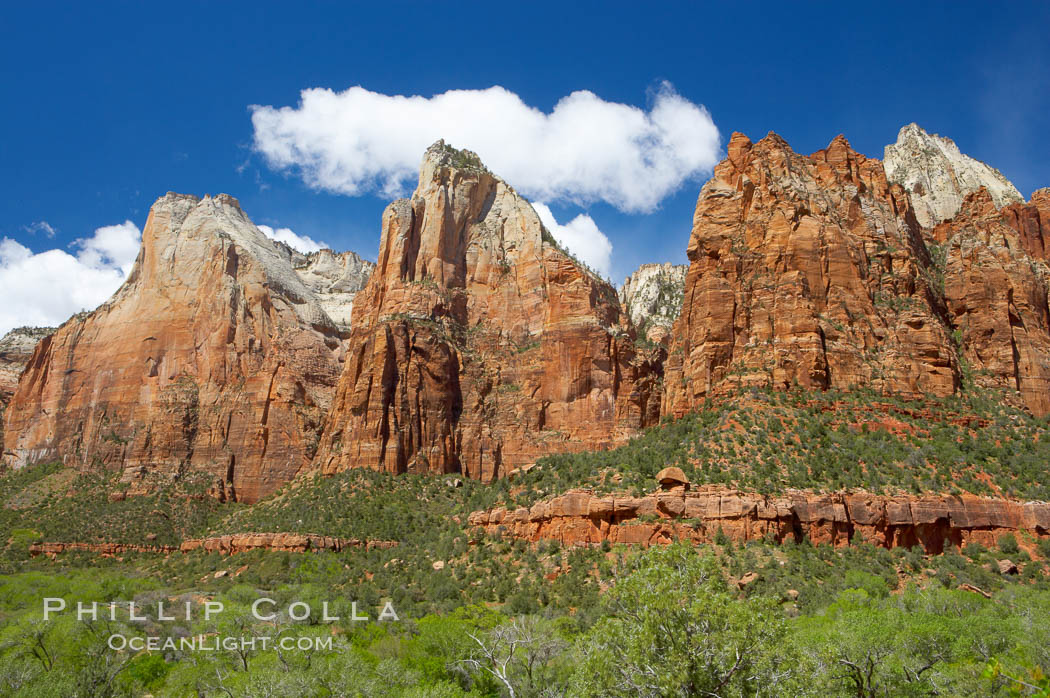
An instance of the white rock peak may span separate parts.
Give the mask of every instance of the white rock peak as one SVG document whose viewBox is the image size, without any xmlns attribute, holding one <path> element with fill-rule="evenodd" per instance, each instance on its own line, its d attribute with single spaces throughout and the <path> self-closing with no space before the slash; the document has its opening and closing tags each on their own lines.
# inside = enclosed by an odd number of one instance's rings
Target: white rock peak
<svg viewBox="0 0 1050 698">
<path fill-rule="evenodd" d="M 681 312 L 685 278 L 688 265 L 660 264 L 643 264 L 633 273 L 626 278 L 618 293 L 621 304 L 635 326 L 654 325 L 669 327 Z"/>
<path fill-rule="evenodd" d="M 909 194 L 918 222 L 925 227 L 931 227 L 954 216 L 959 210 L 965 196 L 983 187 L 987 189 L 997 207 L 1025 200 L 1013 184 L 996 169 L 962 153 L 952 140 L 927 132 L 913 122 L 900 130 L 896 143 L 886 146 L 884 156 L 884 165 L 888 181 L 901 185 Z"/>
<path fill-rule="evenodd" d="M 375 267 L 374 263 L 364 259 L 352 251 L 336 252 L 326 248 L 312 253 L 303 253 L 275 240 L 275 245 L 287 258 L 303 283 L 315 293 L 322 307 L 339 328 L 348 330 L 351 323 L 354 296 L 363 289 Z"/>
</svg>

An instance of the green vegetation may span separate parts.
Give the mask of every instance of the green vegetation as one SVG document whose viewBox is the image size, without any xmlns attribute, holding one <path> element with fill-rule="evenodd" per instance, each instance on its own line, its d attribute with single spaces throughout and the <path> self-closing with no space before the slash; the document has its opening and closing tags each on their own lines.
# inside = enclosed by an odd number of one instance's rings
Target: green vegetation
<svg viewBox="0 0 1050 698">
<path fill-rule="evenodd" d="M 19 546 L 10 545 L 0 559 L 0 566 L 26 553 L 24 542 L 30 538 L 49 541 L 152 543 L 159 545 L 176 545 L 184 539 L 197 535 L 238 509 L 238 505 L 222 505 L 206 492 L 212 479 L 201 475 L 189 474 L 176 481 L 163 478 L 149 484 L 154 488 L 149 495 L 120 497 L 126 489 L 115 472 L 103 471 L 78 473 L 54 463 L 19 469 L 0 478 L 0 538 L 10 540 L 16 531 L 33 531 L 33 536 L 18 535 Z M 152 534 L 148 542 L 145 537 Z"/>
<path fill-rule="evenodd" d="M 455 561 L 450 586 L 437 573 L 426 589 L 428 600 L 408 610 L 396 593 L 405 569 L 372 587 L 346 569 L 364 561 L 376 579 L 404 550 L 337 554 L 145 557 L 101 561 L 69 554 L 56 561 L 27 563 L 25 571 L 0 578 L 0 694 L 28 696 L 293 696 L 514 696 L 892 695 L 1032 695 L 1018 681 L 1037 686 L 1050 659 L 1050 584 L 1044 574 L 1036 581 L 989 580 L 990 597 L 951 588 L 972 563 L 862 546 L 844 551 L 821 546 L 751 544 L 734 548 L 672 546 L 631 553 L 621 548 L 566 551 L 485 540 L 474 545 L 498 563 L 492 570 L 509 589 L 503 601 L 468 600 L 460 574 L 475 562 Z M 237 647 L 208 652 L 179 648 L 137 651 L 106 648 L 113 634 L 177 640 L 184 637 L 303 638 L 331 641 L 331 645 L 281 650 Z M 116 602 L 115 620 L 104 610 L 97 619 L 78 620 L 71 611 L 43 620 L 42 596 L 77 602 Z M 511 561 L 558 559 L 562 574 L 519 588 Z M 273 599 L 276 618 L 259 620 L 251 615 L 251 604 L 261 596 Z M 237 565 L 248 567 L 238 576 L 196 578 L 202 571 Z M 398 622 L 377 622 L 378 610 L 389 599 L 401 617 Z M 308 603 L 311 612 L 298 622 L 290 617 L 292 601 Z M 158 618 L 157 601 L 176 606 L 175 621 Z M 203 617 L 204 599 L 225 605 L 218 617 Z M 757 576 L 741 589 L 731 582 L 745 569 Z M 350 622 L 351 600 L 372 622 Z M 558 587 L 593 590 L 571 598 L 557 596 Z M 337 621 L 325 621 L 320 610 L 324 602 Z M 130 600 L 145 621 L 130 620 Z M 900 581 L 897 569 L 917 574 Z"/>
<path fill-rule="evenodd" d="M 666 420 L 619 449 L 547 456 L 519 480 L 514 504 L 524 505 L 547 495 L 580 486 L 590 486 L 601 492 L 649 490 L 657 471 L 672 464 L 681 467 L 693 483 L 719 483 L 768 494 L 794 488 L 821 491 L 862 488 L 881 493 L 961 492 L 1043 500 L 1050 499 L 1050 484 L 1045 475 L 1050 452 L 1046 420 L 976 395 L 914 402 L 863 392 L 779 392 L 758 389 L 725 401 L 709 404 L 679 420 Z"/>
<path fill-rule="evenodd" d="M 716 482 L 771 493 L 794 487 L 831 490 L 854 485 L 885 492 L 965 489 L 1047 499 L 1045 421 L 977 397 L 909 402 L 868 394 L 751 391 L 678 420 L 667 420 L 617 450 L 546 457 L 521 476 L 487 485 L 455 476 L 394 475 L 367 470 L 301 477 L 256 505 L 220 504 L 207 494 L 208 480 L 189 477 L 151 482 L 152 495 L 123 497 L 127 485 L 106 471 L 80 474 L 49 463 L 0 475 L 0 696 L 498 696 L 1003 695 L 1045 695 L 1050 657 L 1050 541 L 1020 533 L 930 557 L 918 549 L 884 549 L 862 542 L 844 549 L 806 543 L 733 542 L 722 532 L 711 545 L 633 550 L 617 545 L 569 548 L 550 541 L 531 543 L 469 528 L 468 513 L 500 505 L 519 506 L 584 485 L 602 491 L 651 492 L 658 469 L 678 464 L 695 483 Z M 31 559 L 28 545 L 39 540 L 175 544 L 184 538 L 252 531 L 316 533 L 344 538 L 399 541 L 397 546 L 302 554 L 284 552 L 131 554 L 111 559 L 84 552 Z M 330 648 L 121 651 L 106 646 L 114 632 L 131 637 L 301 637 L 331 640 Z M 114 619 L 80 620 L 68 613 L 43 621 L 42 597 L 88 602 L 119 602 Z M 191 619 L 160 620 L 155 602 L 191 603 Z M 282 612 L 271 621 L 252 618 L 250 606 L 259 597 L 271 598 Z M 222 616 L 206 620 L 200 612 L 205 601 L 224 603 Z M 296 600 L 311 606 L 306 619 L 295 621 L 286 610 Z M 396 623 L 375 621 L 387 601 L 401 617 Z M 129 600 L 146 609 L 146 620 L 130 620 Z M 373 622 L 350 622 L 353 601 Z M 1018 574 L 1000 574 L 998 562 L 1009 557 Z M 341 620 L 323 619 L 322 603 Z"/>
<path fill-rule="evenodd" d="M 446 161 L 449 166 L 456 169 L 480 172 L 489 172 L 477 154 L 468 150 L 456 148 L 441 141 L 442 154 L 446 156 Z"/>
</svg>

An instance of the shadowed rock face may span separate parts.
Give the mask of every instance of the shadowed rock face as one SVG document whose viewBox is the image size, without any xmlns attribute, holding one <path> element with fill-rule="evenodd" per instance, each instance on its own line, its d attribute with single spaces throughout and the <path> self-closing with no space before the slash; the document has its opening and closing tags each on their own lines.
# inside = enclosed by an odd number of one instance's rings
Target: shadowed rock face
<svg viewBox="0 0 1050 698">
<path fill-rule="evenodd" d="M 659 375 L 660 355 L 638 353 L 612 287 L 584 270 L 556 246 L 529 203 L 498 177 L 487 171 L 473 153 L 452 149 L 439 142 L 427 150 L 413 198 L 395 202 L 384 211 L 378 263 L 366 287 L 357 295 L 345 369 L 314 465 L 327 472 L 353 467 L 381 468 L 393 472 L 459 472 L 488 481 L 549 452 L 599 448 L 614 444 L 658 418 L 659 399 L 652 394 Z"/>
<path fill-rule="evenodd" d="M 696 407 L 704 397 L 756 385 L 785 389 L 795 385 L 813 389 L 867 387 L 911 397 L 951 394 L 959 384 L 959 368 L 944 303 L 935 287 L 932 263 L 903 189 L 887 182 L 881 163 L 854 152 L 842 136 L 810 157 L 798 155 L 775 133 L 754 144 L 741 134 L 733 134 L 727 156 L 701 191 L 694 217 L 682 314 L 673 328 L 663 412 L 680 415 Z"/>
<path fill-rule="evenodd" d="M 254 502 L 294 476 L 312 456 L 339 372 L 342 353 L 340 333 L 281 253 L 249 220 L 232 197 L 203 198 L 170 194 L 154 203 L 143 233 L 142 249 L 129 279 L 107 303 L 88 315 L 73 318 L 37 346 L 8 409 L 4 461 L 10 468 L 55 458 L 77 468 L 107 467 L 121 469 L 126 480 L 148 487 L 150 477 L 175 478 L 190 470 L 212 475 L 220 495 Z"/>
<path fill-rule="evenodd" d="M 677 540 L 711 543 L 720 531 L 735 542 L 766 538 L 842 546 L 866 542 L 889 548 L 919 545 L 932 554 L 973 542 L 994 547 L 1002 534 L 1026 532 L 1036 537 L 1050 537 L 1050 503 L 987 499 L 974 496 L 881 496 L 861 492 L 818 494 L 798 491 L 772 497 L 707 485 L 696 491 L 676 490 L 635 497 L 624 495 L 599 496 L 584 490 L 575 491 L 513 511 L 502 508 L 471 513 L 468 524 L 532 541 L 552 539 L 567 545 L 594 544 L 605 541 L 642 545 L 667 544 Z"/>
</svg>

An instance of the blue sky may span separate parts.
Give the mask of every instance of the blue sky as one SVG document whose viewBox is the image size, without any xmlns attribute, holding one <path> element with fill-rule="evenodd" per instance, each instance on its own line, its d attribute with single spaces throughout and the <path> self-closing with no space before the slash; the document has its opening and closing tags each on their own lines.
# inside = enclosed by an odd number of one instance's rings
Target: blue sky
<svg viewBox="0 0 1050 698">
<path fill-rule="evenodd" d="M 1050 23 L 1050 4 L 1017 2 L 994 7 L 975 3 L 792 3 L 748 4 L 528 3 L 130 3 L 8 4 L 0 29 L 0 80 L 5 98 L 1 111 L 0 235 L 37 254 L 56 247 L 75 255 L 84 248 L 69 246 L 104 226 L 143 225 L 150 203 L 167 191 L 234 194 L 257 223 L 283 228 L 374 259 L 386 193 L 349 195 L 311 188 L 293 171 L 277 172 L 253 147 L 252 105 L 297 106 L 302 89 L 316 87 L 340 92 L 357 85 L 380 95 L 432 95 L 501 86 L 530 106 L 548 113 L 568 94 L 587 89 L 602 100 L 649 109 L 665 80 L 686 101 L 706 107 L 724 142 L 734 130 L 756 139 L 775 129 L 799 152 L 812 153 L 843 132 L 857 149 L 876 158 L 908 121 L 954 139 L 964 152 L 998 167 L 1025 194 L 1050 183 L 1050 54 L 1045 32 Z M 695 172 L 651 212 L 624 212 L 609 202 L 548 202 L 560 223 L 586 212 L 613 244 L 609 275 L 617 282 L 641 262 L 684 261 L 693 205 L 708 172 Z"/>
</svg>

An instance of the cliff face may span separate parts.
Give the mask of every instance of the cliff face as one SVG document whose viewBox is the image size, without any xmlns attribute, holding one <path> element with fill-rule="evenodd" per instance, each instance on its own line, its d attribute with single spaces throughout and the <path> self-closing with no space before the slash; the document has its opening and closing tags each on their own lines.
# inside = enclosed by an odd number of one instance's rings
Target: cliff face
<svg viewBox="0 0 1050 698">
<path fill-rule="evenodd" d="M 854 152 L 842 136 L 810 157 L 798 155 L 774 133 L 754 144 L 741 134 L 733 134 L 727 156 L 701 191 L 694 217 L 682 314 L 674 326 L 666 370 L 664 412 L 680 415 L 696 407 L 704 397 L 756 385 L 785 389 L 795 385 L 814 389 L 866 387 L 912 397 L 952 394 L 959 383 L 959 367 L 943 300 L 937 292 L 933 266 L 904 189 L 887 182 L 881 163 Z"/>
<path fill-rule="evenodd" d="M 1050 285 L 1050 190 L 1044 189 L 1034 193 L 1031 204 L 1017 203 L 998 209 L 990 193 L 984 188 L 965 197 L 958 215 L 935 228 L 931 236 L 941 243 L 937 249 L 944 268 L 944 295 L 962 352 L 979 384 L 1009 388 L 1017 391 L 1023 404 L 1036 415 L 1050 414 L 1050 309 L 1047 302 Z"/>
<path fill-rule="evenodd" d="M 439 142 L 427 150 L 413 198 L 397 201 L 384 211 L 378 265 L 356 300 L 345 368 L 315 463 L 325 473 L 349 467 L 381 468 L 393 472 L 460 472 L 488 481 L 549 452 L 607 447 L 658 418 L 659 399 L 652 394 L 659 375 L 659 355 L 642 355 L 636 350 L 612 287 L 579 267 L 555 245 L 531 206 L 503 181 L 486 170 L 474 154 L 452 149 Z"/>
<path fill-rule="evenodd" d="M 276 244 L 284 252 L 303 283 L 314 292 L 323 310 L 342 330 L 350 330 L 354 297 L 366 284 L 375 266 L 372 262 L 365 260 L 352 251 L 338 253 L 326 248 L 306 255 L 280 243 Z"/>
<path fill-rule="evenodd" d="M 54 328 L 44 327 L 19 327 L 0 338 L 0 446 L 3 442 L 4 432 L 4 415 L 6 407 L 17 388 L 19 379 L 37 344 L 44 338 L 54 332 Z"/>
<path fill-rule="evenodd" d="M 1002 207 L 1012 203 L 1023 203 L 1023 198 L 1016 188 L 997 170 L 962 153 L 951 139 L 929 134 L 915 123 L 902 127 L 895 144 L 886 146 L 884 157 L 885 172 L 889 182 L 901 185 L 908 193 L 918 222 L 924 227 L 929 228 L 956 215 L 962 206 L 965 196 L 983 187 L 987 189 L 995 206 Z"/>
<path fill-rule="evenodd" d="M 688 265 L 661 264 L 643 264 L 633 273 L 627 277 L 618 292 L 620 303 L 639 333 L 656 342 L 665 341 L 669 336 L 670 328 L 681 313 L 685 277 Z"/>
<path fill-rule="evenodd" d="M 4 461 L 11 468 L 55 458 L 77 468 L 120 468 L 126 481 L 145 488 L 152 477 L 176 478 L 188 471 L 203 471 L 213 477 L 219 495 L 252 502 L 293 477 L 312 455 L 338 377 L 342 353 L 340 333 L 284 257 L 254 225 L 230 196 L 197 197 L 169 194 L 155 202 L 143 232 L 142 249 L 129 279 L 106 304 L 85 316 L 73 318 L 37 346 L 8 409 Z"/>
<path fill-rule="evenodd" d="M 928 553 L 937 554 L 952 546 L 959 548 L 973 541 L 993 548 L 1002 534 L 1025 532 L 1037 537 L 1050 537 L 1050 504 L 989 499 L 972 496 L 881 496 L 864 493 L 824 493 L 790 492 L 784 496 L 770 497 L 713 486 L 690 492 L 681 487 L 640 497 L 595 495 L 587 491 L 575 491 L 514 511 L 501 508 L 471 513 L 468 523 L 492 533 L 499 532 L 532 541 L 551 539 L 570 545 L 610 542 L 643 545 L 667 544 L 677 540 L 712 543 L 719 531 L 736 542 L 765 538 L 845 546 L 863 541 L 888 548 L 920 546 Z"/>
</svg>

